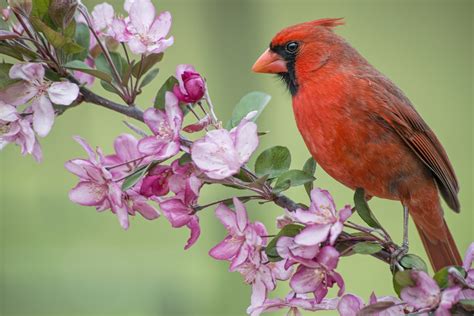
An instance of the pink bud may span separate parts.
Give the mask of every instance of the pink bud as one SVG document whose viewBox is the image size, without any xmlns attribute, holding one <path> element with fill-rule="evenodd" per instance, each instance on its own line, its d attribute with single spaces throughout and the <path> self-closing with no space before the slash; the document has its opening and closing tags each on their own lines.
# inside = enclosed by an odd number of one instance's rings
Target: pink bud
<svg viewBox="0 0 474 316">
<path fill-rule="evenodd" d="M 179 84 L 174 87 L 173 91 L 176 96 L 181 102 L 188 103 L 194 103 L 200 100 L 204 96 L 205 92 L 205 82 L 201 75 L 190 65 L 179 65 L 177 68 L 176 73 Z"/>
</svg>

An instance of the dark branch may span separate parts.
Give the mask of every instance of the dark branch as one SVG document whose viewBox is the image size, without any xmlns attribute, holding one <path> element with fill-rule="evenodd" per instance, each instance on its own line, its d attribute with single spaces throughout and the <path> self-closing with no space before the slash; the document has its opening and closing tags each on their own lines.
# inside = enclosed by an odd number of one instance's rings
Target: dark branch
<svg viewBox="0 0 474 316">
<path fill-rule="evenodd" d="M 143 116 L 143 112 L 137 108 L 133 106 L 127 106 L 119 104 L 104 98 L 96 94 L 84 87 L 81 87 L 80 91 L 83 96 L 85 102 L 89 102 L 94 104 L 99 105 L 114 111 L 143 122 L 144 121 Z"/>
</svg>

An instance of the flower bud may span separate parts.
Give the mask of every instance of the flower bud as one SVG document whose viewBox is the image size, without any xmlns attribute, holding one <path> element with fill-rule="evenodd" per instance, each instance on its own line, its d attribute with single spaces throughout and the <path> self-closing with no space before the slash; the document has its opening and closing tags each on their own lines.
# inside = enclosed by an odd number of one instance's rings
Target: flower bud
<svg viewBox="0 0 474 316">
<path fill-rule="evenodd" d="M 78 0 L 51 0 L 50 5 L 48 11 L 49 15 L 55 24 L 59 27 L 66 28 L 74 17 L 78 4 Z"/>
<path fill-rule="evenodd" d="M 190 65 L 179 65 L 177 68 L 176 73 L 179 84 L 174 87 L 173 91 L 176 96 L 181 102 L 190 103 L 194 103 L 200 100 L 204 96 L 205 92 L 205 82 L 201 75 Z"/>
<path fill-rule="evenodd" d="M 32 8 L 32 0 L 8 0 L 8 4 L 11 8 L 14 11 L 18 13 L 24 14 L 24 15 L 28 16 L 31 14 Z"/>
<path fill-rule="evenodd" d="M 8 20 L 10 16 L 10 10 L 7 8 L 1 8 L 0 6 L 0 15 L 2 20 L 4 21 L 8 21 Z"/>
</svg>

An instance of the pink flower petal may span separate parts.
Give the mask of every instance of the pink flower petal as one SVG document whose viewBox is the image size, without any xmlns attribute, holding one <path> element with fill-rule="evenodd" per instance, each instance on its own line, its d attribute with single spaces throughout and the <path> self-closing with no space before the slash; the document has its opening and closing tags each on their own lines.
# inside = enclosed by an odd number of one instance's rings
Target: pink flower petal
<svg viewBox="0 0 474 316">
<path fill-rule="evenodd" d="M 88 181 L 84 181 L 78 183 L 69 193 L 69 197 L 72 202 L 82 205 L 87 206 L 96 206 L 100 204 L 105 199 L 107 192 L 107 186 L 96 184 L 98 183 Z"/>
<path fill-rule="evenodd" d="M 108 27 L 112 22 L 114 17 L 114 8 L 109 4 L 105 2 L 95 6 L 91 14 L 93 23 L 93 26 L 96 31 L 102 31 Z"/>
<path fill-rule="evenodd" d="M 150 136 L 144 138 L 139 141 L 138 146 L 138 150 L 143 154 L 147 155 L 151 155 L 155 154 L 159 152 L 165 147 L 167 146 L 166 142 L 163 141 L 154 136 Z"/>
<path fill-rule="evenodd" d="M 364 307 L 364 303 L 362 299 L 360 297 L 350 294 L 345 294 L 340 300 L 338 304 L 337 309 L 341 316 L 357 316 L 357 313 Z"/>
<path fill-rule="evenodd" d="M 155 19 L 155 14 L 156 14 L 154 6 L 150 0 L 135 0 L 130 8 L 130 22 L 134 27 L 136 32 L 144 35 L 148 33 Z"/>
<path fill-rule="evenodd" d="M 323 265 L 329 270 L 334 270 L 337 266 L 339 259 L 339 253 L 334 247 L 330 246 L 326 246 L 322 248 L 321 248 L 318 254 L 317 259 L 318 262 Z"/>
<path fill-rule="evenodd" d="M 249 257 L 250 253 L 251 250 L 249 245 L 245 243 L 245 240 L 242 240 L 240 243 L 241 246 L 239 251 L 232 261 L 229 269 L 230 271 L 234 271 L 240 266 L 244 263 L 246 262 Z M 237 240 L 233 242 L 238 242 L 238 240 Z"/>
<path fill-rule="evenodd" d="M 35 82 L 35 81 L 39 83 L 43 82 L 45 72 L 44 68 L 41 64 L 37 63 L 21 63 L 13 65 L 10 69 L 9 74 L 11 79 L 21 79 L 30 82 Z"/>
<path fill-rule="evenodd" d="M 24 81 L 23 81 L 10 85 L 0 91 L 0 99 L 5 103 L 16 106 L 24 105 L 34 97 L 38 93 L 38 89 L 33 85 Z"/>
<path fill-rule="evenodd" d="M 300 265 L 290 281 L 290 286 L 296 293 L 301 294 L 310 293 L 315 291 L 322 283 L 323 279 L 323 275 L 319 271 L 315 271 L 315 269 L 308 268 Z"/>
<path fill-rule="evenodd" d="M 133 136 L 129 134 L 123 134 L 119 136 L 114 140 L 114 147 L 115 151 L 120 159 L 124 162 L 133 160 L 138 158 L 142 156 L 138 150 L 138 143 L 137 139 Z"/>
<path fill-rule="evenodd" d="M 190 220 L 192 215 L 190 215 L 191 210 L 183 204 L 181 200 L 177 198 L 173 198 L 160 203 L 160 207 L 163 212 L 165 216 L 170 222 L 172 226 L 176 228 L 181 227 L 187 224 Z"/>
<path fill-rule="evenodd" d="M 127 43 L 131 51 L 135 54 L 143 54 L 147 52 L 147 46 L 137 37 L 132 37 Z"/>
<path fill-rule="evenodd" d="M 225 239 L 215 246 L 209 251 L 209 255 L 214 258 L 218 260 L 227 260 L 231 259 L 236 256 L 240 249 L 241 245 L 241 243 L 237 242 L 233 238 L 232 236 L 227 236 Z"/>
<path fill-rule="evenodd" d="M 154 108 L 148 108 L 144 113 L 144 121 L 150 129 L 155 135 L 160 133 L 160 128 L 164 126 L 164 125 L 168 123 L 168 118 L 165 112 Z"/>
<path fill-rule="evenodd" d="M 15 121 L 19 119 L 16 108 L 13 106 L 0 101 L 0 121 L 7 122 L 11 122 Z"/>
<path fill-rule="evenodd" d="M 56 104 L 65 105 L 69 105 L 75 100 L 76 100 L 79 94 L 79 88 L 76 84 L 69 82 L 54 82 L 48 90 L 48 94 L 51 101 Z"/>
<path fill-rule="evenodd" d="M 227 230 L 229 232 L 233 234 L 237 233 L 237 223 L 236 214 L 225 205 L 225 204 L 221 203 L 216 209 L 215 213 L 217 218 L 218 218 Z"/>
<path fill-rule="evenodd" d="M 251 307 L 255 307 L 260 306 L 264 303 L 267 295 L 267 288 L 266 288 L 264 283 L 260 281 L 258 282 L 254 282 L 252 285 L 251 306 Z"/>
<path fill-rule="evenodd" d="M 328 210 L 334 215 L 336 215 L 336 207 L 333 199 L 329 192 L 320 188 L 316 188 L 311 191 L 311 199 L 312 203 L 316 208 L 319 211 Z"/>
<path fill-rule="evenodd" d="M 32 106 L 33 112 L 34 110 L 33 117 L 33 125 L 34 129 L 39 136 L 44 137 L 49 133 L 54 123 L 54 118 L 55 116 L 53 107 L 50 101 L 45 95 L 42 95 L 33 101 Z"/>
<path fill-rule="evenodd" d="M 252 122 L 243 120 L 236 128 L 235 131 L 235 146 L 239 155 L 239 161 L 241 165 L 247 162 L 252 154 L 258 146 L 259 142 L 257 131 L 257 125 Z"/>
<path fill-rule="evenodd" d="M 175 95 L 171 92 L 166 92 L 165 97 L 165 107 L 166 115 L 168 118 L 168 123 L 171 129 L 174 130 L 179 130 L 181 127 L 183 118 L 183 114 L 182 111 L 179 106 L 179 102 Z"/>
<path fill-rule="evenodd" d="M 152 206 L 145 202 L 135 202 L 133 206 L 134 210 L 135 210 L 141 214 L 142 216 L 148 220 L 153 220 L 159 217 L 160 215 L 156 209 Z"/>
<path fill-rule="evenodd" d="M 151 26 L 149 33 L 152 38 L 156 40 L 159 40 L 165 37 L 169 32 L 171 27 L 172 21 L 172 17 L 170 13 L 171 12 L 165 11 L 160 13 Z"/>
<path fill-rule="evenodd" d="M 295 238 L 295 242 L 300 245 L 307 246 L 312 246 L 317 245 L 326 240 L 329 234 L 330 229 L 332 225 L 310 225 L 301 231 Z"/>
<path fill-rule="evenodd" d="M 188 222 L 187 226 L 190 230 L 190 236 L 184 248 L 186 250 L 190 248 L 198 239 L 200 235 L 201 229 L 200 231 L 199 219 L 197 216 L 193 216 L 189 222 Z"/>
<path fill-rule="evenodd" d="M 248 224 L 248 219 L 247 212 L 244 205 L 238 198 L 234 197 L 233 201 L 235 208 L 236 213 L 237 225 L 238 229 L 242 232 L 244 231 Z"/>
</svg>

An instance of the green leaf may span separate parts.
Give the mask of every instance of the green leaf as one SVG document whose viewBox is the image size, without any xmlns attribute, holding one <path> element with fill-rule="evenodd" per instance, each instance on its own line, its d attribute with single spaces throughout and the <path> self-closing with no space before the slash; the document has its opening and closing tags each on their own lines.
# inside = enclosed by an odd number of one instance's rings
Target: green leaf
<svg viewBox="0 0 474 316">
<path fill-rule="evenodd" d="M 268 174 L 270 179 L 276 177 L 280 175 L 289 169 L 291 162 L 291 156 L 290 152 L 286 147 L 280 146 L 274 146 L 262 152 L 258 157 L 255 163 L 255 171 L 258 177 Z"/>
<path fill-rule="evenodd" d="M 280 188 L 284 188 L 288 185 L 286 184 L 289 183 L 289 187 L 297 186 L 305 184 L 311 182 L 313 182 L 315 178 L 311 175 L 310 175 L 303 171 L 299 170 L 290 170 L 283 173 L 279 176 L 275 185 L 275 189 L 277 192 L 281 192 Z"/>
<path fill-rule="evenodd" d="M 31 15 L 32 16 L 40 18 L 40 19 L 44 17 L 44 16 L 48 11 L 48 9 L 50 5 L 50 0 L 33 0 L 33 5 Z"/>
<path fill-rule="evenodd" d="M 179 158 L 178 162 L 180 166 L 182 166 L 192 161 L 191 156 L 189 153 L 185 153 Z"/>
<path fill-rule="evenodd" d="M 64 65 L 65 68 L 73 70 L 77 70 L 91 75 L 107 82 L 112 82 L 112 78 L 110 74 L 107 73 L 102 71 L 90 68 L 89 66 L 82 61 L 76 60 L 74 60 Z"/>
<path fill-rule="evenodd" d="M 433 278 L 437 283 L 441 289 L 444 289 L 450 286 L 449 274 L 449 270 L 450 268 L 454 268 L 460 273 L 463 278 L 466 277 L 466 272 L 462 267 L 454 266 L 449 266 L 443 268 L 436 272 Z"/>
<path fill-rule="evenodd" d="M 77 24 L 75 20 L 72 20 L 68 25 L 66 28 L 64 32 L 64 36 L 68 37 L 66 38 L 71 38 L 71 39 L 75 38 L 75 36 Z M 78 45 L 84 48 L 82 45 L 80 45 L 77 43 Z"/>
<path fill-rule="evenodd" d="M 311 156 L 305 163 L 302 170 L 308 174 L 312 176 L 314 176 L 316 169 L 316 162 Z M 304 187 L 309 197 L 310 195 L 310 193 L 314 186 L 313 183 L 313 181 L 310 182 L 306 183 L 305 182 Z"/>
<path fill-rule="evenodd" d="M 119 53 L 115 52 L 110 52 L 110 56 L 112 61 L 120 76 L 122 76 L 125 74 L 127 66 L 127 62 L 125 60 Z M 113 79 L 112 81 L 116 81 L 113 75 L 113 71 L 106 58 L 102 52 L 95 60 L 96 66 L 97 69 L 110 75 Z"/>
<path fill-rule="evenodd" d="M 231 119 L 227 123 L 225 128 L 230 129 L 238 125 L 243 118 L 249 113 L 253 111 L 257 111 L 257 114 L 250 121 L 255 121 L 264 109 L 270 100 L 271 96 L 267 94 L 262 92 L 255 91 L 249 93 L 242 98 L 235 107 L 232 114 Z"/>
<path fill-rule="evenodd" d="M 120 95 L 120 91 L 112 84 L 108 82 L 101 80 L 100 83 L 103 88 L 107 91 L 112 92 L 112 93 Z"/>
<path fill-rule="evenodd" d="M 141 82 L 140 84 L 140 88 L 142 88 L 149 84 L 150 83 L 155 79 L 159 72 L 159 69 L 157 68 L 155 69 L 154 69 L 147 74 L 145 76 Z"/>
<path fill-rule="evenodd" d="M 16 80 L 10 78 L 9 73 L 9 71 L 12 66 L 12 64 L 4 63 L 0 63 L 0 90 L 6 88 L 6 87 L 19 81 L 19 80 L 14 79 Z"/>
<path fill-rule="evenodd" d="M 418 270 L 428 272 L 427 266 L 425 262 L 418 256 L 413 254 L 408 254 L 403 257 L 402 258 L 399 263 L 403 268 L 408 269 Z"/>
<path fill-rule="evenodd" d="M 14 58 L 20 60 L 24 60 L 23 56 L 26 56 L 32 59 L 36 58 L 37 56 L 35 53 L 29 50 L 17 45 L 13 46 L 14 45 L 8 45 L 4 43 L 0 42 L 0 54 L 6 55 Z"/>
<path fill-rule="evenodd" d="M 138 168 L 125 178 L 123 183 L 122 186 L 122 191 L 125 191 L 131 188 L 143 178 L 147 172 L 153 164 L 154 163 L 150 163 L 150 164 L 138 167 Z"/>
<path fill-rule="evenodd" d="M 369 207 L 365 197 L 365 193 L 363 189 L 359 188 L 355 190 L 354 198 L 355 206 L 356 210 L 359 215 L 364 221 L 366 223 L 373 228 L 379 229 L 382 227 Z"/>
<path fill-rule="evenodd" d="M 403 271 L 397 271 L 393 276 L 393 286 L 396 293 L 400 296 L 400 293 L 402 289 L 408 286 L 414 286 L 415 284 L 413 280 L 411 278 L 411 274 L 412 270 L 405 270 Z"/>
<path fill-rule="evenodd" d="M 154 105 L 155 108 L 160 109 L 164 109 L 165 107 L 165 96 L 166 92 L 171 91 L 176 84 L 178 84 L 178 80 L 173 76 L 170 76 L 165 82 L 159 90 L 155 98 Z"/>
<path fill-rule="evenodd" d="M 52 46 L 63 51 L 68 54 L 76 54 L 81 52 L 85 49 L 72 40 L 73 39 L 68 38 L 57 32 L 44 23 L 37 17 L 31 15 L 30 21 L 33 26 L 37 31 L 41 32 Z"/>
<path fill-rule="evenodd" d="M 281 230 L 268 244 L 265 249 L 265 251 L 270 262 L 275 262 L 284 259 L 280 257 L 277 251 L 276 246 L 279 238 L 283 236 L 294 237 L 304 228 L 304 226 L 297 224 L 289 224 L 285 226 L 281 229 Z"/>
<path fill-rule="evenodd" d="M 132 75 L 136 78 L 138 77 L 139 73 L 143 75 L 149 71 L 155 64 L 159 62 L 163 59 L 164 53 L 161 53 L 157 54 L 152 54 L 148 55 L 142 60 L 133 66 Z M 140 69 L 141 67 L 141 71 L 140 73 Z"/>
<path fill-rule="evenodd" d="M 89 29 L 87 25 L 83 23 L 77 23 L 74 38 L 75 42 L 84 49 L 83 51 L 77 54 L 74 54 L 72 57 L 73 60 L 78 60 L 83 61 L 87 58 L 88 54 L 88 50 L 90 42 L 90 33 Z"/>
<path fill-rule="evenodd" d="M 474 299 L 460 299 L 458 303 L 467 311 L 474 312 Z"/>
<path fill-rule="evenodd" d="M 377 253 L 384 248 L 380 245 L 376 243 L 368 242 L 359 242 L 352 248 L 353 252 L 360 254 L 371 255 Z"/>
</svg>

